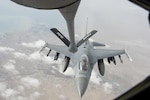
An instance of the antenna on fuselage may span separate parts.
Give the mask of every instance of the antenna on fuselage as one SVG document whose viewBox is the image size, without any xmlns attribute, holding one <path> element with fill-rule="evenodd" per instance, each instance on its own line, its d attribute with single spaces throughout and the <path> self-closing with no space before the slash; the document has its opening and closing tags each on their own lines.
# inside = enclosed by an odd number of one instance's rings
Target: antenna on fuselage
<svg viewBox="0 0 150 100">
<path fill-rule="evenodd" d="M 85 34 L 87 34 L 88 24 L 88 18 L 87 16 L 86 25 L 86 29 Z"/>
<path fill-rule="evenodd" d="M 86 28 L 85 35 L 87 35 L 88 23 L 88 18 L 87 16 L 86 23 Z M 87 40 L 85 43 L 85 47 L 87 44 Z"/>
</svg>

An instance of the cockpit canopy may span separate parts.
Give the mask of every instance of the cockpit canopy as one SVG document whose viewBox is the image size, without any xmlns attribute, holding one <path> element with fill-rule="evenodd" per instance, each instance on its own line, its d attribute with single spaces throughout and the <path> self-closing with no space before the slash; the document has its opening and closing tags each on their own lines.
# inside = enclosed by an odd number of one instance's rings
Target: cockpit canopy
<svg viewBox="0 0 150 100">
<path fill-rule="evenodd" d="M 79 69 L 82 71 L 86 71 L 88 67 L 88 57 L 87 56 L 83 56 L 82 55 L 81 60 L 79 64 Z"/>
</svg>

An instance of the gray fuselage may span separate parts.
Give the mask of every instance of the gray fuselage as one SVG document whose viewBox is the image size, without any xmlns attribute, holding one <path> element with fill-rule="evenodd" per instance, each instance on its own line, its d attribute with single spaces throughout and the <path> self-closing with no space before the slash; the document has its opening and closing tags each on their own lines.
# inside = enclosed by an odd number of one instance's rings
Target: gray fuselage
<svg viewBox="0 0 150 100">
<path fill-rule="evenodd" d="M 92 57 L 91 53 L 93 49 L 93 46 L 91 42 L 87 41 L 87 42 L 83 44 L 79 47 L 77 52 L 73 54 L 73 59 L 72 59 L 75 66 L 75 79 L 77 87 L 78 92 L 80 96 L 81 98 L 85 92 L 87 88 L 88 84 L 91 74 L 94 64 L 95 66 L 96 61 L 94 61 L 93 56 Z"/>
</svg>

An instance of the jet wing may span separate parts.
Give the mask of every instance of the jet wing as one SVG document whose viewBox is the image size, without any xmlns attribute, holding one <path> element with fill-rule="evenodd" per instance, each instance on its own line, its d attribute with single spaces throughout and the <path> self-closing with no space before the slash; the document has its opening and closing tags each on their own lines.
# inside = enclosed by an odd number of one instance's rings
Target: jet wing
<svg viewBox="0 0 150 100">
<path fill-rule="evenodd" d="M 97 60 L 100 59 L 112 57 L 116 56 L 120 56 L 122 54 L 126 54 L 129 59 L 132 60 L 130 56 L 128 54 L 126 50 L 119 50 L 105 49 L 94 49 L 93 54 L 97 59 Z"/>
<path fill-rule="evenodd" d="M 63 54 L 68 57 L 71 57 L 71 53 L 69 52 L 67 47 L 66 46 L 56 45 L 46 43 L 48 44 L 44 47 L 46 47 L 50 49 Z"/>
</svg>

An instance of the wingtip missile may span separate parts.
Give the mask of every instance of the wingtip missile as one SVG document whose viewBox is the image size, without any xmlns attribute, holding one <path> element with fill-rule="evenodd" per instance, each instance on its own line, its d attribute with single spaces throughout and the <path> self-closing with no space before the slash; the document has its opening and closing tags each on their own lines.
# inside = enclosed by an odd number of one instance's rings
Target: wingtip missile
<svg viewBox="0 0 150 100">
<path fill-rule="evenodd" d="M 43 51 L 48 44 L 46 41 L 44 45 L 42 48 L 39 52 L 40 53 Z"/>
<path fill-rule="evenodd" d="M 126 49 L 125 48 L 125 53 L 129 60 L 132 61 L 133 61 Z"/>
</svg>

